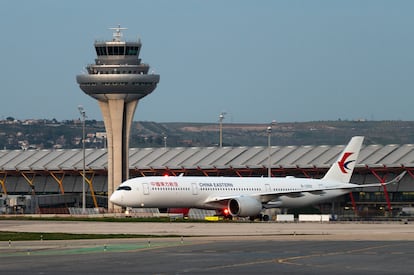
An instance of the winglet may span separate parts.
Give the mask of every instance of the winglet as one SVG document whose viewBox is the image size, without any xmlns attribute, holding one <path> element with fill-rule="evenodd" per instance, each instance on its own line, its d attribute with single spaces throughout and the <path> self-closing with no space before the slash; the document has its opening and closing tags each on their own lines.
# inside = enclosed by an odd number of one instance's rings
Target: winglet
<svg viewBox="0 0 414 275">
<path fill-rule="evenodd" d="M 388 182 L 383 183 L 383 185 L 394 184 L 395 184 L 400 182 L 407 172 L 408 171 L 404 171 L 401 173 L 396 177 L 390 181 Z"/>
<path fill-rule="evenodd" d="M 391 181 L 380 183 L 362 184 L 359 186 L 364 188 L 369 187 L 379 187 L 384 186 L 390 184 L 396 184 L 400 182 L 407 172 L 408 171 L 404 171 L 401 173 L 393 179 Z"/>
</svg>

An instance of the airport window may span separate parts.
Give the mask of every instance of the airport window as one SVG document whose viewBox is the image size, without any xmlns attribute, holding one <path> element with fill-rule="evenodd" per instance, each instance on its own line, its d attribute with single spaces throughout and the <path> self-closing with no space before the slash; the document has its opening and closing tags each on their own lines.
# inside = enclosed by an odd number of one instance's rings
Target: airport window
<svg viewBox="0 0 414 275">
<path fill-rule="evenodd" d="M 96 52 L 98 56 L 105 55 L 106 55 L 106 48 L 101 46 L 97 47 L 96 48 Z"/>
<path fill-rule="evenodd" d="M 116 46 L 111 46 L 113 47 L 108 47 L 108 55 L 124 55 L 124 51 L 125 53 L 124 47 Z"/>
<path fill-rule="evenodd" d="M 126 49 L 126 55 L 137 55 L 138 49 L 138 47 L 134 46 L 127 46 Z"/>
</svg>

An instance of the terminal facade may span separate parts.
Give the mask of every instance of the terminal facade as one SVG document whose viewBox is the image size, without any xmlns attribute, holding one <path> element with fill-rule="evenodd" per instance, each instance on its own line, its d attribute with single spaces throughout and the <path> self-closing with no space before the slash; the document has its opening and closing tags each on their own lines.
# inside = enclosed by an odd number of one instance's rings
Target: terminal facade
<svg viewBox="0 0 414 275">
<path fill-rule="evenodd" d="M 129 148 L 129 177 L 160 175 L 189 175 L 251 177 L 267 176 L 270 162 L 272 177 L 283 177 L 287 176 L 321 178 L 345 146 L 329 146 L 216 147 L 144 148 Z M 82 193 L 83 151 L 78 149 L 68 150 L 0 150 L 0 213 L 68 213 L 69 207 L 79 207 Z M 410 209 L 414 201 L 414 144 L 403 145 L 369 145 L 362 148 L 357 165 L 352 178 L 352 182 L 362 184 L 389 181 L 403 171 L 408 171 L 400 183 L 382 188 L 362 188 L 336 200 L 317 207 L 325 214 L 368 216 L 391 216 L 400 215 L 403 209 Z M 108 195 L 108 153 L 106 149 L 85 149 L 85 171 L 87 207 L 97 209 L 104 213 L 108 211 L 107 199 Z"/>
</svg>

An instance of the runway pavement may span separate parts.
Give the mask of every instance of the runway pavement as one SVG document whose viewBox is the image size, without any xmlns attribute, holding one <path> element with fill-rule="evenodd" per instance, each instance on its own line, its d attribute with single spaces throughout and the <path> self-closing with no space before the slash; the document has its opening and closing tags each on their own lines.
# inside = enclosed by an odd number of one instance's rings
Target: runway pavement
<svg viewBox="0 0 414 275">
<path fill-rule="evenodd" d="M 275 274 L 411 274 L 414 267 L 414 225 L 401 223 L 281 223 L 123 223 L 24 221 L 0 220 L 0 231 L 40 232 L 97 233 L 127 233 L 157 235 L 163 236 L 174 235 L 179 236 L 174 238 L 115 239 L 97 240 L 53 241 L 46 240 L 0 243 L 0 274 L 120 274 L 124 273 L 137 274 Z"/>
</svg>

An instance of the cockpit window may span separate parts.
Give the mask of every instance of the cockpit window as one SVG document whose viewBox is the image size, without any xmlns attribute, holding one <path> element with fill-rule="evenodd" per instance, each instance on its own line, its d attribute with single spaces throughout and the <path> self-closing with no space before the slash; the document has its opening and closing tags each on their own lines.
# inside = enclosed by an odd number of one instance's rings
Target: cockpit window
<svg viewBox="0 0 414 275">
<path fill-rule="evenodd" d="M 132 190 L 130 186 L 120 186 L 117 188 L 117 192 L 118 190 L 122 190 L 131 191 Z"/>
</svg>

